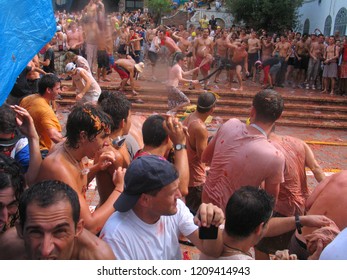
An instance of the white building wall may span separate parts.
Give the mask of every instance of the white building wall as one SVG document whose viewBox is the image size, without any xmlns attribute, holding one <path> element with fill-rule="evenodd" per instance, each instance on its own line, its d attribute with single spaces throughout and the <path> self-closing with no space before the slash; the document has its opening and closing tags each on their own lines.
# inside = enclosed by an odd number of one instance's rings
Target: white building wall
<svg viewBox="0 0 347 280">
<path fill-rule="evenodd" d="M 337 14 L 342 7 L 347 8 L 347 0 L 306 0 L 302 6 L 299 10 L 300 20 L 300 27 L 299 31 L 303 31 L 305 20 L 308 18 L 310 22 L 309 32 L 313 32 L 317 28 L 324 32 L 324 26 L 326 18 L 330 15 L 332 18 L 332 23 L 331 36 L 335 30 L 334 24 L 335 26 L 335 19 Z M 345 34 L 340 35 L 347 35 L 347 30 Z"/>
</svg>

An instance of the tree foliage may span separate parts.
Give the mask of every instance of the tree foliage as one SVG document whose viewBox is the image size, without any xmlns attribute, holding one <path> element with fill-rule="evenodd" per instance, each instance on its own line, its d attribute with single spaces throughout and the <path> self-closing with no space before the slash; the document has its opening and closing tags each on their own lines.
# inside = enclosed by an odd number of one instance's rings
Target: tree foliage
<svg viewBox="0 0 347 280">
<path fill-rule="evenodd" d="M 157 20 L 157 22 L 159 22 L 162 16 L 170 12 L 171 10 L 171 0 L 149 0 L 148 3 L 148 8 L 152 14 Z"/>
<path fill-rule="evenodd" d="M 289 28 L 295 28 L 298 23 L 298 8 L 302 6 L 303 0 L 227 0 L 227 4 L 232 14 L 237 22 L 243 22 L 247 25 L 257 30 L 263 28 L 269 31 L 282 31 Z"/>
</svg>

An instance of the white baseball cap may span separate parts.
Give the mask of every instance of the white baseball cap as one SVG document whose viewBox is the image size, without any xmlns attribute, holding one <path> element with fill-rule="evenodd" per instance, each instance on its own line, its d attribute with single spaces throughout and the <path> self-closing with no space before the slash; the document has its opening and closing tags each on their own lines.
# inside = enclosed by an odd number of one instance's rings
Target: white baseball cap
<svg viewBox="0 0 347 280">
<path fill-rule="evenodd" d="M 75 68 L 76 70 L 76 65 L 72 62 L 68 63 L 65 67 L 65 72 L 70 72 L 74 70 Z"/>
</svg>

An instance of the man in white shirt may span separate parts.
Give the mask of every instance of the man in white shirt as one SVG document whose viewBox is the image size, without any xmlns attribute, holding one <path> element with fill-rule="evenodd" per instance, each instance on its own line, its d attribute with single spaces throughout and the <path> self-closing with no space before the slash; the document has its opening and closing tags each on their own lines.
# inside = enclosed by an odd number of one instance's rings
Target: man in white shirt
<svg viewBox="0 0 347 280">
<path fill-rule="evenodd" d="M 221 231 L 215 240 L 199 240 L 198 226 L 209 227 L 213 225 L 218 227 L 224 220 L 224 215 L 221 209 L 211 204 L 202 204 L 199 209 L 195 218 L 181 200 L 181 194 L 178 186 L 179 176 L 174 166 L 162 157 L 151 155 L 146 155 L 135 159 L 129 166 L 125 176 L 125 189 L 114 205 L 116 210 L 108 220 L 102 230 L 100 235 L 103 240 L 109 244 L 118 259 L 150 259 L 161 260 L 182 259 L 178 239 L 181 233 L 185 236 L 200 250 L 206 254 L 216 257 L 220 255 L 222 248 Z"/>
</svg>

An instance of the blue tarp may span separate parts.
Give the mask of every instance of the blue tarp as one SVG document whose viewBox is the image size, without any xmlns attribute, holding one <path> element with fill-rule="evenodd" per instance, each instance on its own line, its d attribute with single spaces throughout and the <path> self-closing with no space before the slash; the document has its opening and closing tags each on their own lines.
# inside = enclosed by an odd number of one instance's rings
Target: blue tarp
<svg viewBox="0 0 347 280">
<path fill-rule="evenodd" d="M 4 103 L 14 84 L 18 75 L 19 75 L 30 60 L 34 57 L 46 43 L 50 41 L 56 32 L 56 24 L 51 0 L 0 0 L 0 88 L 0 106 Z"/>
</svg>

